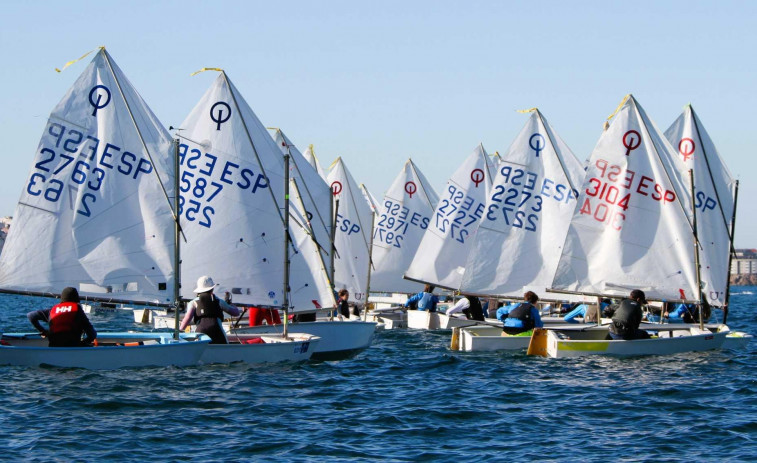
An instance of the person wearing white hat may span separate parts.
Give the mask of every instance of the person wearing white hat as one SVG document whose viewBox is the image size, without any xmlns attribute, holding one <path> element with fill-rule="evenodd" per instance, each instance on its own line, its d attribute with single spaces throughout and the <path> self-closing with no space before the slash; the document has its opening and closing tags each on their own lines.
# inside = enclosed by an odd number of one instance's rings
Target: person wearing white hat
<svg viewBox="0 0 757 463">
<path fill-rule="evenodd" d="M 197 280 L 197 287 L 193 290 L 198 296 L 188 304 L 186 314 L 179 329 L 184 330 L 193 319 L 197 325 L 196 332 L 207 334 L 211 339 L 210 344 L 227 344 L 228 342 L 222 326 L 223 311 L 233 316 L 238 316 L 240 312 L 238 308 L 217 297 L 213 294 L 214 288 L 218 285 L 213 282 L 211 277 L 206 275 L 201 277 Z"/>
</svg>

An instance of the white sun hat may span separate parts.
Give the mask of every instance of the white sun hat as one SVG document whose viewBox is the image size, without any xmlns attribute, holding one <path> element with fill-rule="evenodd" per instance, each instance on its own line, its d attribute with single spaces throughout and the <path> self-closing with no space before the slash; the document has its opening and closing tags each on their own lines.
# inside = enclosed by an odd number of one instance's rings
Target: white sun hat
<svg viewBox="0 0 757 463">
<path fill-rule="evenodd" d="M 209 276 L 205 275 L 198 278 L 197 282 L 197 286 L 193 292 L 197 294 L 206 292 L 214 289 L 218 285 L 213 282 L 213 279 Z"/>
</svg>

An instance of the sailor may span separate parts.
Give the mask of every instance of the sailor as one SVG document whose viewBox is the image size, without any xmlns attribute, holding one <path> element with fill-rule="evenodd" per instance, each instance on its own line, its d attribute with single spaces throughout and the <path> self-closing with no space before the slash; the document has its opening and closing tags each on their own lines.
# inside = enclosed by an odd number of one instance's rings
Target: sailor
<svg viewBox="0 0 757 463">
<path fill-rule="evenodd" d="M 567 314 L 563 317 L 563 321 L 570 323 L 580 323 L 575 319 L 578 317 L 584 317 L 584 323 L 597 323 L 597 313 L 596 309 L 590 308 L 588 304 L 582 303 L 574 307 L 572 311 Z M 603 299 L 600 303 L 600 313 L 612 303 L 609 299 Z"/>
<path fill-rule="evenodd" d="M 648 339 L 650 336 L 646 331 L 638 329 L 643 316 L 642 305 L 647 303 L 644 292 L 640 290 L 636 289 L 631 291 L 629 299 L 622 300 L 612 316 L 612 322 L 609 327 L 609 331 L 608 335 L 610 339 L 621 340 Z"/>
<path fill-rule="evenodd" d="M 71 347 L 90 346 L 94 341 L 97 334 L 80 305 L 80 298 L 77 290 L 72 287 L 65 287 L 61 294 L 60 303 L 50 309 L 28 312 L 27 317 L 34 327 L 48 338 L 49 347 Z M 41 327 L 40 320 L 48 323 L 48 329 Z M 82 334 L 86 335 L 82 341 Z"/>
<path fill-rule="evenodd" d="M 524 302 L 503 307 L 497 310 L 497 318 L 504 323 L 503 332 L 508 335 L 526 336 L 530 336 L 534 327 L 544 327 L 538 310 L 535 305 L 538 301 L 538 297 L 533 291 L 529 291 L 524 294 Z"/>
<path fill-rule="evenodd" d="M 663 317 L 668 317 L 669 321 L 673 323 L 699 323 L 699 307 L 695 304 L 685 304 L 683 303 L 678 305 L 674 311 L 668 313 L 667 311 L 663 313 Z M 702 313 L 704 321 L 708 321 L 711 315 L 711 308 L 703 294 L 702 305 Z"/>
<path fill-rule="evenodd" d="M 436 307 L 439 300 L 438 296 L 432 294 L 435 287 L 434 285 L 426 284 L 423 291 L 409 298 L 404 305 L 408 308 L 413 303 L 417 302 L 417 310 L 427 310 L 430 312 L 436 312 Z"/>
<path fill-rule="evenodd" d="M 223 311 L 233 316 L 238 316 L 240 312 L 238 308 L 215 296 L 213 292 L 216 285 L 210 276 L 202 276 L 197 281 L 197 286 L 193 291 L 198 295 L 195 299 L 191 301 L 187 307 L 186 314 L 179 329 L 183 330 L 194 320 L 197 325 L 196 332 L 207 334 L 211 339 L 210 344 L 228 344 L 222 325 L 222 321 L 224 317 Z"/>
<path fill-rule="evenodd" d="M 450 316 L 461 312 L 465 315 L 467 319 L 472 320 L 485 321 L 484 313 L 482 305 L 478 297 L 468 294 L 463 294 L 463 297 L 452 307 L 446 311 L 446 315 Z"/>
<path fill-rule="evenodd" d="M 337 314 L 342 318 L 349 319 L 350 315 L 349 305 L 348 303 L 349 293 L 347 289 L 343 288 L 338 292 L 337 309 Z"/>
</svg>

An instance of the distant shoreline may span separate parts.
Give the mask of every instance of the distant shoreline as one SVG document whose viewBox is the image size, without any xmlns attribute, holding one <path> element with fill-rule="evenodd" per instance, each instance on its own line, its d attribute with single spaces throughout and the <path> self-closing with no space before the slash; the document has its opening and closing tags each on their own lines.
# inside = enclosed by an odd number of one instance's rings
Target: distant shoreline
<svg viewBox="0 0 757 463">
<path fill-rule="evenodd" d="M 731 285 L 738 286 L 753 286 L 757 285 L 757 274 L 741 274 L 737 275 L 731 275 L 730 280 Z"/>
</svg>

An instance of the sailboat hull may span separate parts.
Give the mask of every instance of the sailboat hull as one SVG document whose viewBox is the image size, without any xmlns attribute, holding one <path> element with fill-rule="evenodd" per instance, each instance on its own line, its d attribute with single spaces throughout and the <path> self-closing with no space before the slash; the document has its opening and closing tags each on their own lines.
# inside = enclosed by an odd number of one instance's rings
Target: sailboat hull
<svg viewBox="0 0 757 463">
<path fill-rule="evenodd" d="M 488 351 L 521 350 L 527 349 L 531 338 L 530 336 L 504 336 L 501 326 L 477 325 L 461 328 L 458 334 L 459 344 L 456 350 L 469 352 L 474 351 Z M 607 327 L 596 327 L 596 325 L 579 326 L 563 323 L 561 328 L 571 335 L 572 339 L 595 340 L 603 340 L 607 333 Z"/>
<path fill-rule="evenodd" d="M 376 322 L 340 321 L 319 321 L 315 322 L 302 322 L 290 324 L 290 330 L 313 335 L 321 338 L 319 343 L 315 347 L 312 358 L 322 360 L 327 359 L 346 358 L 356 354 L 369 347 L 373 339 L 376 328 Z M 262 325 L 260 326 L 235 328 L 228 337 L 233 338 L 234 333 L 254 334 L 281 333 L 283 329 L 282 325 Z"/>
<path fill-rule="evenodd" d="M 430 312 L 423 310 L 407 310 L 407 327 L 411 329 L 432 330 L 448 330 L 459 327 L 471 326 L 475 322 L 464 318 L 451 317 L 439 312 Z"/>
<path fill-rule="evenodd" d="M 263 336 L 248 334 L 233 334 L 229 336 L 230 344 L 212 344 L 207 346 L 200 359 L 200 363 L 206 364 L 242 362 L 250 364 L 305 361 L 311 358 L 316 347 L 320 341 L 319 337 L 301 333 L 289 333 L 289 340 L 278 336 Z M 254 338 L 262 339 L 263 343 L 245 344 Z"/>
<path fill-rule="evenodd" d="M 211 339 L 205 335 L 183 334 L 179 342 L 173 341 L 171 333 L 98 333 L 97 341 L 99 345 L 95 347 L 47 347 L 48 342 L 38 334 L 5 333 L 0 344 L 0 365 L 39 366 L 46 365 L 60 367 L 102 370 L 136 367 L 165 366 L 185 366 L 196 365 Z"/>
<path fill-rule="evenodd" d="M 604 355 L 624 357 L 633 356 L 658 355 L 668 355 L 686 352 L 696 352 L 717 349 L 721 348 L 729 331 L 715 333 L 697 328 L 691 328 L 687 330 L 660 331 L 657 338 L 626 341 L 622 340 L 579 340 L 571 339 L 566 333 L 549 330 L 547 342 L 547 353 L 549 357 L 557 358 L 570 357 L 581 357 L 591 355 Z"/>
</svg>

